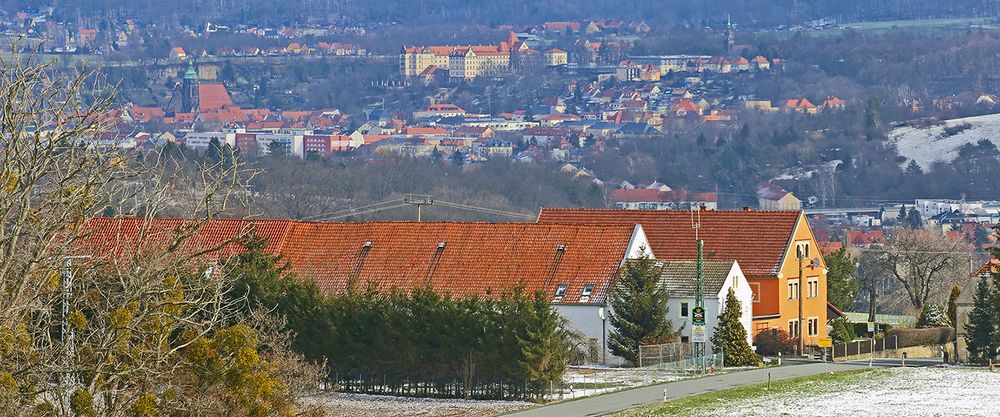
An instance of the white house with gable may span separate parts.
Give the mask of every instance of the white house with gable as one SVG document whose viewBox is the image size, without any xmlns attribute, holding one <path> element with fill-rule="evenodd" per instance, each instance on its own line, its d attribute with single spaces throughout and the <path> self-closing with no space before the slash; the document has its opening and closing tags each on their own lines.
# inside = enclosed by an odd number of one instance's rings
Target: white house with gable
<svg viewBox="0 0 1000 417">
<path fill-rule="evenodd" d="M 706 335 L 708 342 L 706 352 L 711 352 L 712 346 L 710 341 L 725 306 L 725 302 L 729 289 L 732 288 L 741 304 L 741 323 L 746 331 L 748 344 L 753 345 L 751 327 L 753 294 L 744 274 L 736 261 L 726 260 L 703 260 L 703 291 L 706 326 Z M 692 334 L 691 313 L 695 306 L 696 274 L 696 260 L 676 260 L 674 261 L 662 261 L 660 284 L 665 286 L 669 295 L 668 308 L 668 317 L 672 322 L 675 329 L 682 328 L 681 342 L 690 343 Z"/>
</svg>

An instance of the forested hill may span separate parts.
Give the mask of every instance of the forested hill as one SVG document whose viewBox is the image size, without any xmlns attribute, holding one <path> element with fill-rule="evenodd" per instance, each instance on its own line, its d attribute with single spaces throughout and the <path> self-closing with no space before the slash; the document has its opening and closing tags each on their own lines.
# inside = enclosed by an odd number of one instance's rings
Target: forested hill
<svg viewBox="0 0 1000 417">
<path fill-rule="evenodd" d="M 8 12 L 35 10 L 54 4 L 56 14 L 64 18 L 120 16 L 148 22 L 199 24 L 207 20 L 223 24 L 249 24 L 278 25 L 335 19 L 358 23 L 395 23 L 405 25 L 451 23 L 509 24 L 599 18 L 643 19 L 661 24 L 684 23 L 700 24 L 722 22 L 728 13 L 736 21 L 748 26 L 768 26 L 797 23 L 827 17 L 847 22 L 959 17 L 1000 16 L 1000 0 L 704 0 L 377 0 L 177 0 L 169 1 L 147 0 L 79 0 L 58 2 L 49 0 L 6 0 L 0 3 L 0 8 Z"/>
</svg>

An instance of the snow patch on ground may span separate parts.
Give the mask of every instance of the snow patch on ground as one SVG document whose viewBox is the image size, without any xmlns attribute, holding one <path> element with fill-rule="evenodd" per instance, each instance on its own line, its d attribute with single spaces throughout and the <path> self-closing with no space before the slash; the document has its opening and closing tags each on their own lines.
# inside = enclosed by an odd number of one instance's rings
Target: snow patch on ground
<svg viewBox="0 0 1000 417">
<path fill-rule="evenodd" d="M 894 129 L 888 133 L 889 143 L 895 143 L 899 155 L 908 159 L 903 166 L 911 160 L 916 161 L 925 171 L 935 162 L 939 161 L 950 162 L 957 156 L 957 149 L 962 145 L 968 143 L 974 144 L 981 139 L 989 139 L 1000 148 L 1000 114 L 991 114 L 981 116 L 944 120 L 943 124 L 931 127 L 921 127 L 907 126 Z M 972 127 L 950 137 L 942 137 L 945 127 L 954 127 L 967 122 Z"/>
<path fill-rule="evenodd" d="M 919 416 L 1000 416 L 1000 373 L 991 373 L 983 369 L 955 368 L 895 368 L 890 370 L 862 373 L 855 379 L 838 383 L 834 386 L 823 386 L 823 392 L 814 392 L 807 387 L 800 391 L 790 391 L 727 403 L 711 410 L 710 415 L 721 416 L 874 416 L 896 415 Z"/>
<path fill-rule="evenodd" d="M 331 417 L 375 417 L 398 416 L 421 416 L 432 417 L 455 416 L 485 417 L 523 409 L 535 405 L 527 402 L 511 401 L 490 401 L 451 399 L 418 398 L 338 393 L 327 393 L 305 398 L 304 402 L 311 405 L 321 405 L 325 410 L 327 415 Z"/>
<path fill-rule="evenodd" d="M 569 368 L 564 376 L 564 383 L 561 390 L 545 397 L 550 400 L 570 399 L 591 396 L 631 388 L 675 381 L 692 377 L 697 375 L 656 370 L 629 368 L 580 367 Z"/>
</svg>

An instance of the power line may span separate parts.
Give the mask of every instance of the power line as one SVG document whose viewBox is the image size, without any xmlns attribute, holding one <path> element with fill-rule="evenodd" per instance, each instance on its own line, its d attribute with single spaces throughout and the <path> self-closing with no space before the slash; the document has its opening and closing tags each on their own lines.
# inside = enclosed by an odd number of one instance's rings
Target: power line
<svg viewBox="0 0 1000 417">
<path fill-rule="evenodd" d="M 531 221 L 537 219 L 534 215 L 476 206 L 439 200 L 434 200 L 424 195 L 408 195 L 408 197 L 339 210 L 305 217 L 301 220 L 326 221 L 340 219 L 348 217 L 375 213 L 420 204 L 430 206 L 437 205 L 442 207 L 479 213 Z"/>
<path fill-rule="evenodd" d="M 308 220 L 333 217 L 344 217 L 348 216 L 352 213 L 373 208 L 384 205 L 394 203 L 399 203 L 405 200 L 401 198 L 399 199 L 380 202 L 357 207 L 353 207 L 315 215 L 303 217 L 302 220 Z"/>
</svg>

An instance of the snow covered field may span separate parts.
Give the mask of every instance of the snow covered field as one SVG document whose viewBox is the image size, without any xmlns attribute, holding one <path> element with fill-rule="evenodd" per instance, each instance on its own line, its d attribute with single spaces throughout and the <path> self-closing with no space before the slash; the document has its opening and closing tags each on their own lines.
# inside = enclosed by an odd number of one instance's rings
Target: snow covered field
<svg viewBox="0 0 1000 417">
<path fill-rule="evenodd" d="M 307 398 L 308 403 L 322 405 L 330 417 L 370 417 L 421 416 L 432 417 L 455 416 L 486 417 L 534 406 L 530 403 L 514 401 L 481 401 L 454 399 L 438 399 L 380 396 L 357 394 L 330 393 Z"/>
<path fill-rule="evenodd" d="M 338 393 L 328 393 L 306 398 L 306 403 L 322 405 L 330 417 L 349 416 L 366 417 L 423 416 L 431 417 L 448 416 L 461 416 L 484 417 L 536 406 L 532 403 L 517 401 L 489 401 L 450 399 L 417 398 Z M 552 395 L 547 395 L 548 400 L 565 400 L 589 396 L 636 387 L 677 380 L 694 376 L 689 374 L 622 368 L 587 367 L 581 368 L 575 367 L 568 370 L 564 377 L 565 384 L 561 389 L 557 387 Z"/>
<path fill-rule="evenodd" d="M 894 368 L 860 374 L 855 378 L 829 386 L 824 386 L 821 393 L 804 386 L 802 390 L 786 391 L 728 403 L 712 409 L 707 414 L 718 416 L 936 416 L 1000 416 L 1000 373 L 991 373 L 983 369 L 959 368 Z"/>
<path fill-rule="evenodd" d="M 981 139 L 988 139 L 1000 147 L 1000 113 L 981 116 L 944 120 L 944 124 L 927 128 L 913 127 L 902 127 L 894 129 L 888 133 L 890 143 L 895 143 L 899 154 L 904 157 L 916 161 L 926 171 L 933 162 L 940 161 L 950 162 L 956 157 L 958 147 L 966 143 L 974 144 Z M 972 127 L 949 137 L 942 137 L 945 127 L 958 126 L 966 122 Z"/>
</svg>

